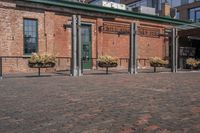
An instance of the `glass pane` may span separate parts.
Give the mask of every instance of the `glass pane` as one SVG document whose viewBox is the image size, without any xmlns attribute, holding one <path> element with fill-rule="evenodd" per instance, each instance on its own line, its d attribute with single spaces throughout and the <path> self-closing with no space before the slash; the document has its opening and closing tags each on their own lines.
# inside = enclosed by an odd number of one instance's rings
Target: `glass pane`
<svg viewBox="0 0 200 133">
<path fill-rule="evenodd" d="M 180 19 L 180 13 L 178 11 L 176 14 L 176 19 Z"/>
<path fill-rule="evenodd" d="M 24 20 L 24 25 L 27 26 L 28 25 L 28 21 L 26 20 Z"/>
<path fill-rule="evenodd" d="M 90 34 L 89 36 L 90 33 L 88 28 L 83 27 L 81 30 L 82 32 L 81 31 L 82 38 L 82 42 L 86 43 L 89 42 L 90 42 Z"/>
<path fill-rule="evenodd" d="M 194 11 L 193 9 L 190 9 L 189 14 L 189 18 L 190 20 L 194 20 L 195 16 Z"/>
<path fill-rule="evenodd" d="M 31 41 L 32 43 L 36 43 L 36 38 L 32 38 Z"/>
<path fill-rule="evenodd" d="M 36 27 L 36 21 L 34 21 L 32 25 L 34 26 L 32 27 Z"/>
<path fill-rule="evenodd" d="M 27 54 L 31 54 L 33 52 L 37 52 L 37 40 L 38 42 L 37 33 L 38 35 L 37 30 L 37 20 L 25 19 L 24 20 L 24 53 Z"/>
<path fill-rule="evenodd" d="M 196 21 L 199 22 L 200 22 L 200 10 L 196 12 Z"/>
<path fill-rule="evenodd" d="M 28 25 L 31 25 L 32 24 L 32 20 L 28 20 Z"/>
<path fill-rule="evenodd" d="M 36 32 L 32 32 L 32 37 L 36 38 Z"/>
</svg>

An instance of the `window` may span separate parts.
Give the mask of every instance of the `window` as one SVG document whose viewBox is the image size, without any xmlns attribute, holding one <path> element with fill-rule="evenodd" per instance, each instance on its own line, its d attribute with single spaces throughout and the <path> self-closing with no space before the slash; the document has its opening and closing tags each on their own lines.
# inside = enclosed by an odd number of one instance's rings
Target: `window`
<svg viewBox="0 0 200 133">
<path fill-rule="evenodd" d="M 189 9 L 189 20 L 196 22 L 199 22 L 200 20 L 200 7 L 195 8 Z"/>
<path fill-rule="evenodd" d="M 195 20 L 196 22 L 200 22 L 200 10 L 199 10 L 195 12 Z"/>
<path fill-rule="evenodd" d="M 132 9 L 133 11 L 137 8 L 142 6 L 146 6 L 147 8 L 148 4 L 147 0 L 142 0 L 140 1 L 134 2 L 128 5 L 128 7 Z"/>
<path fill-rule="evenodd" d="M 110 2 L 120 3 L 120 0 L 107 0 Z"/>
<path fill-rule="evenodd" d="M 176 16 L 175 17 L 176 19 L 180 19 L 180 12 L 176 12 Z"/>
<path fill-rule="evenodd" d="M 38 21 L 34 19 L 24 19 L 23 25 L 24 31 L 24 54 L 26 55 L 31 54 L 37 52 L 38 52 Z"/>
</svg>

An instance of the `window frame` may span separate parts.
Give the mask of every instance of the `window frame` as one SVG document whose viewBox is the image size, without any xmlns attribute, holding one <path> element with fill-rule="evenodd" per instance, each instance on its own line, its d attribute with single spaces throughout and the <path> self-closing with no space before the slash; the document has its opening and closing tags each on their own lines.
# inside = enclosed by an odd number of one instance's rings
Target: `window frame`
<svg viewBox="0 0 200 133">
<path fill-rule="evenodd" d="M 194 13 L 195 17 L 195 22 L 199 22 L 200 21 L 200 17 L 198 20 L 197 15 L 197 13 L 200 13 L 200 9 L 197 10 L 196 9 Z"/>
<path fill-rule="evenodd" d="M 200 11 L 200 7 L 194 7 L 189 9 L 188 10 L 188 19 L 193 21 L 196 22 L 197 20 L 196 16 L 196 12 L 199 12 Z M 193 12 L 193 14 L 194 16 L 193 15 L 194 19 L 191 18 L 191 14 Z M 192 11 L 192 10 L 193 10 L 194 11 Z"/>
<path fill-rule="evenodd" d="M 23 18 L 23 42 L 24 40 L 23 45 L 23 55 L 30 55 L 33 53 L 26 53 L 25 50 L 26 44 L 27 44 L 25 40 L 26 36 L 25 38 L 25 20 L 34 21 L 36 22 L 36 28 L 35 26 L 36 30 L 35 33 L 36 31 L 36 38 L 35 36 L 36 42 L 36 52 L 37 54 L 39 49 L 38 46 L 39 40 L 38 35 L 39 37 L 38 32 L 38 19 L 32 18 Z"/>
</svg>

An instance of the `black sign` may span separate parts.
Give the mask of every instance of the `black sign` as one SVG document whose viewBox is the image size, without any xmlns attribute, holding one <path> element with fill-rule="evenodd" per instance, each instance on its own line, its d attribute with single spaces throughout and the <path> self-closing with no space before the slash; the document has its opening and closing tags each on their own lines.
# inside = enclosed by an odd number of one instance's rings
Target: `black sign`
<svg viewBox="0 0 200 133">
<path fill-rule="evenodd" d="M 129 34 L 130 32 L 130 26 L 121 24 L 108 23 L 104 23 L 103 26 L 103 32 L 111 33 L 124 34 Z"/>
<path fill-rule="evenodd" d="M 180 56 L 185 57 L 194 57 L 196 53 L 196 48 L 190 47 L 180 47 Z"/>
<path fill-rule="evenodd" d="M 140 27 L 138 27 L 138 33 L 140 36 L 149 37 L 157 38 L 160 37 L 160 29 L 154 28 Z"/>
</svg>

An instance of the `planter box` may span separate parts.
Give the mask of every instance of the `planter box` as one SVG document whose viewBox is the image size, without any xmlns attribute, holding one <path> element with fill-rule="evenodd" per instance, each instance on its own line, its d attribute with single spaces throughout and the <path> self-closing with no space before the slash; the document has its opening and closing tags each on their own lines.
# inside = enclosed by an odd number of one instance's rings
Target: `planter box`
<svg viewBox="0 0 200 133">
<path fill-rule="evenodd" d="M 98 66 L 104 68 L 109 67 L 107 68 L 112 67 L 117 67 L 118 65 L 119 64 L 115 63 L 110 64 L 109 62 L 109 64 L 101 62 L 100 63 L 99 61 Z"/>
<path fill-rule="evenodd" d="M 108 63 L 102 62 L 98 62 L 98 66 L 104 68 L 106 68 L 106 74 L 108 74 L 108 68 L 115 67 L 119 66 L 118 65 L 117 63 Z"/>
<path fill-rule="evenodd" d="M 157 64 L 150 64 L 151 67 L 165 67 L 167 65 Z"/>
<path fill-rule="evenodd" d="M 168 65 L 162 64 L 150 64 L 151 67 L 154 67 L 154 72 L 156 72 L 156 68 L 159 67 L 166 67 Z"/>
<path fill-rule="evenodd" d="M 30 63 L 29 61 L 28 66 L 31 68 L 51 68 L 55 66 L 55 63 Z"/>
<path fill-rule="evenodd" d="M 53 68 L 55 65 L 55 63 L 32 63 L 28 62 L 28 66 L 31 68 L 38 68 L 38 75 L 39 77 L 41 72 L 40 71 L 41 68 Z"/>
</svg>

